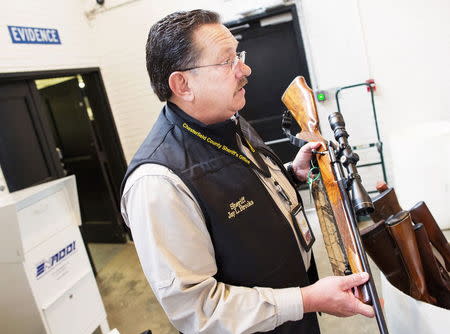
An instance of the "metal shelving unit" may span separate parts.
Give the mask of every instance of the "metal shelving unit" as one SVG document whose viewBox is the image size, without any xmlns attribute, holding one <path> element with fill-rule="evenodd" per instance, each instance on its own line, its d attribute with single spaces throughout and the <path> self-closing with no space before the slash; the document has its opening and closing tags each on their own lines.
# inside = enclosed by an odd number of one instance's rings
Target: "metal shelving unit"
<svg viewBox="0 0 450 334">
<path fill-rule="evenodd" d="M 339 95 L 341 91 L 358 87 L 366 86 L 371 95 L 371 102 L 374 120 L 377 138 L 377 141 L 374 143 L 370 143 L 362 145 L 354 146 L 351 148 L 354 150 L 358 150 L 367 148 L 376 147 L 380 157 L 380 160 L 376 162 L 359 165 L 358 164 L 358 168 L 370 167 L 371 166 L 381 165 L 383 176 L 384 181 L 387 182 L 387 178 L 383 153 L 383 144 L 381 140 L 379 130 L 375 104 L 374 97 L 374 91 L 376 88 L 375 84 L 373 80 L 365 81 L 367 82 L 346 86 L 342 87 L 338 89 L 335 94 L 336 103 L 338 112 L 341 112 L 341 109 L 339 101 Z M 374 191 L 369 191 L 369 193 L 378 193 L 375 189 Z"/>
</svg>

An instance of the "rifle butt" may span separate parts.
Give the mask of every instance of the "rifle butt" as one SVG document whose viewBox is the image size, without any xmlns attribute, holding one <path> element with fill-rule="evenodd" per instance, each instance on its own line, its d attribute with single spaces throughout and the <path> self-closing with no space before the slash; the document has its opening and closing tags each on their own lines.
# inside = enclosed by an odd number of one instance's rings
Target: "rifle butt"
<svg viewBox="0 0 450 334">
<path fill-rule="evenodd" d="M 386 190 L 384 190 L 376 196 L 372 200 L 374 207 L 374 211 L 370 215 L 373 221 L 376 223 L 382 220 L 386 220 L 392 215 L 394 215 L 403 210 L 400 205 L 394 188 L 381 188 Z"/>
<path fill-rule="evenodd" d="M 377 223 L 369 226 L 361 231 L 361 235 L 366 251 L 391 284 L 408 295 L 410 288 L 408 275 L 401 257 L 400 251 L 395 242 L 390 235 L 385 226 L 385 221 L 382 220 Z"/>
<path fill-rule="evenodd" d="M 413 298 L 432 304 L 436 304 L 436 299 L 430 295 L 426 284 L 424 271 L 416 241 L 415 235 L 413 229 L 411 217 L 408 211 L 401 211 L 386 221 L 386 226 L 401 252 L 410 280 L 410 294 Z"/>
<path fill-rule="evenodd" d="M 438 306 L 448 309 L 450 309 L 450 278 L 447 272 L 440 267 L 434 256 L 427 233 L 423 224 L 419 223 L 414 226 L 414 231 L 425 274 L 426 282 L 430 292 L 436 297 Z"/>
<path fill-rule="evenodd" d="M 410 212 L 412 218 L 415 223 L 421 223 L 423 224 L 431 242 L 443 258 L 444 260 L 447 271 L 450 271 L 450 246 L 436 221 L 430 211 L 425 202 L 421 201 L 411 208 Z"/>
</svg>

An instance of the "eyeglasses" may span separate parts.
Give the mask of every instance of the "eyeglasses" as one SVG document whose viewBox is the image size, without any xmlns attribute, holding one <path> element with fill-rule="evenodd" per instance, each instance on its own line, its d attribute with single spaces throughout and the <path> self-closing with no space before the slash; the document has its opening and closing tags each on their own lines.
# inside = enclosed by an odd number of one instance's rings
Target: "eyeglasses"
<svg viewBox="0 0 450 334">
<path fill-rule="evenodd" d="M 188 71 L 195 69 L 207 67 L 218 66 L 223 66 L 227 65 L 230 66 L 231 70 L 233 71 L 235 70 L 238 63 L 241 62 L 245 65 L 246 51 L 242 51 L 237 53 L 233 59 L 229 59 L 223 63 L 207 65 L 197 66 L 178 70 L 179 72 Z"/>
</svg>

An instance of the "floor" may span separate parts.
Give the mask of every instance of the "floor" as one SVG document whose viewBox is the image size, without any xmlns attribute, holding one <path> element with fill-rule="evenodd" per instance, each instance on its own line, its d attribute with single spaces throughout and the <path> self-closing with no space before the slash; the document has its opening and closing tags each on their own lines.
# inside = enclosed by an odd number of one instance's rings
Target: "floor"
<svg viewBox="0 0 450 334">
<path fill-rule="evenodd" d="M 152 329 L 152 334 L 174 334 L 179 333 L 171 325 L 153 294 L 141 269 L 134 247 L 133 243 L 119 245 L 115 244 L 90 244 L 90 249 L 98 271 L 97 281 L 103 300 L 111 329 L 117 328 L 120 334 L 139 334 L 148 329 Z M 324 313 L 319 319 L 322 334 L 349 334 L 356 333 L 361 334 L 378 333 L 377 325 L 375 320 L 359 316 L 348 318 L 338 318 Z M 331 269 L 322 239 L 320 229 L 315 214 L 308 214 L 317 241 L 313 247 L 320 277 L 331 275 Z M 381 295 L 380 280 L 380 273 L 376 266 L 371 262 L 372 271 L 379 294 Z M 445 234 L 450 237 L 450 230 Z M 101 332 L 97 330 L 96 334 Z"/>
<path fill-rule="evenodd" d="M 174 334 L 179 333 L 170 324 L 162 309 L 153 294 L 141 269 L 135 250 L 133 243 L 120 245 L 89 245 L 98 270 L 97 281 L 107 314 L 109 324 L 111 329 L 117 328 L 120 334 L 139 334 L 151 328 L 153 334 Z M 112 255 L 108 258 L 107 250 L 109 246 L 112 250 Z M 98 258 L 103 262 L 97 261 Z M 99 256 L 96 260 L 97 253 Z"/>
</svg>

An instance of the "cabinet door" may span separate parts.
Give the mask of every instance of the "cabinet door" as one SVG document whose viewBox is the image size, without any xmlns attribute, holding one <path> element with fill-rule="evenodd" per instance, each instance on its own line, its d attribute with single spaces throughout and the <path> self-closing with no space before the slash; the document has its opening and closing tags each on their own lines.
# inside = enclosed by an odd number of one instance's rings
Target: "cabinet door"
<svg viewBox="0 0 450 334">
<path fill-rule="evenodd" d="M 51 304 L 65 291 L 88 273 L 92 271 L 90 265 L 86 251 L 78 227 L 71 224 L 62 231 L 57 233 L 41 244 L 25 254 L 25 265 L 28 278 L 37 302 L 40 307 L 45 307 Z"/>
<path fill-rule="evenodd" d="M 43 309 L 44 315 L 51 334 L 89 334 L 106 318 L 106 314 L 102 302 L 93 274 L 89 273 L 81 279 L 73 286 L 64 292 L 54 303 Z"/>
<path fill-rule="evenodd" d="M 24 252 L 26 253 L 45 241 L 51 236 L 63 230 L 68 226 L 77 226 L 78 220 L 76 215 L 75 208 L 71 206 L 70 199 L 66 189 L 61 184 L 59 188 L 51 194 L 28 206 L 23 208 L 17 212 L 19 226 L 21 233 Z"/>
</svg>

